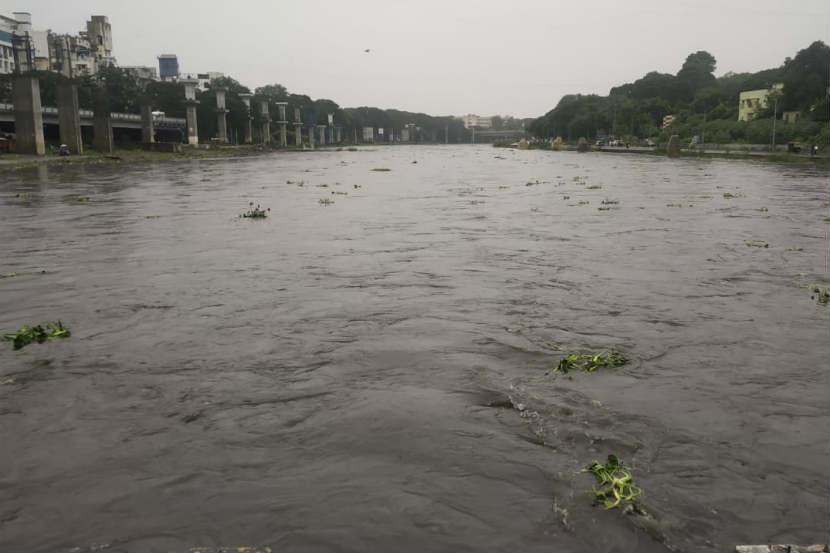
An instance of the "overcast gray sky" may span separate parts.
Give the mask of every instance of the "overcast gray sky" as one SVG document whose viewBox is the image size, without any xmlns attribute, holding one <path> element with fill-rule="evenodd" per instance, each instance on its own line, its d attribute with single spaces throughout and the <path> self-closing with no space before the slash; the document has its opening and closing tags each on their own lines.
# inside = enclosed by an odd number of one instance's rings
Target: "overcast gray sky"
<svg viewBox="0 0 830 553">
<path fill-rule="evenodd" d="M 345 107 L 370 106 L 420 111 L 435 115 L 475 113 L 482 115 L 507 114 L 524 117 L 538 116 L 552 108 L 565 93 L 608 93 L 609 87 L 634 80 L 652 69 L 675 74 L 688 54 L 703 48 L 717 58 L 717 74 L 758 70 L 778 65 L 817 39 L 830 43 L 830 0 L 613 1 L 491 0 L 293 0 L 289 1 L 201 0 L 197 3 L 178 0 L 0 0 L 0 15 L 22 10 L 32 13 L 34 27 L 63 33 L 80 31 L 91 14 L 110 16 L 114 53 L 120 65 L 156 65 L 158 53 L 177 53 L 182 72 L 223 71 L 251 88 L 275 82 L 315 98 L 330 98 Z"/>
</svg>

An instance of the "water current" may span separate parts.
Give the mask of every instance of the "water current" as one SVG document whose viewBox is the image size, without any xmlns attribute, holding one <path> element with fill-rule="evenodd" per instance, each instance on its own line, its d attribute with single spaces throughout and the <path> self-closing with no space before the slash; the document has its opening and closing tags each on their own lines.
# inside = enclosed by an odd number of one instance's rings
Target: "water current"
<svg viewBox="0 0 830 553">
<path fill-rule="evenodd" d="M 48 165 L 0 172 L 0 273 L 17 273 L 0 281 L 0 332 L 13 332 L 24 324 L 61 319 L 73 336 L 16 350 L 0 346 L 0 551 L 180 551 L 199 546 L 263 545 L 291 551 L 727 551 L 743 543 L 821 543 L 829 535 L 830 355 L 828 309 L 811 298 L 810 285 L 828 286 L 828 171 L 731 160 L 668 159 L 643 155 L 518 151 L 481 146 L 414 146 L 277 154 L 246 158 L 106 165 Z M 603 510 L 586 493 L 594 478 L 579 469 L 610 454 L 623 458 L 643 492 L 640 513 Z M 621 367 L 554 377 L 545 373 L 568 351 L 620 350 L 632 361 Z M 251 201 L 271 210 L 266 220 L 240 219 Z"/>
</svg>

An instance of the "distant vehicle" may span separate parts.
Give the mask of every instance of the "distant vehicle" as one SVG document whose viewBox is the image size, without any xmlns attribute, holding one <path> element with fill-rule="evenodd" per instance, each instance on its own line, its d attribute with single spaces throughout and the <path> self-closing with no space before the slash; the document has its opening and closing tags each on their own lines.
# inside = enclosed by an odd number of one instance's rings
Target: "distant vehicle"
<svg viewBox="0 0 830 553">
<path fill-rule="evenodd" d="M 70 155 L 70 151 L 67 144 L 61 144 L 59 148 L 59 155 L 62 156 L 68 156 Z"/>
<path fill-rule="evenodd" d="M 791 153 L 800 153 L 802 148 L 800 143 L 798 142 L 789 142 L 787 146 L 787 151 Z"/>
<path fill-rule="evenodd" d="M 154 111 L 153 110 L 152 115 L 154 119 L 163 118 L 166 116 L 164 111 Z"/>
<path fill-rule="evenodd" d="M 622 146 L 623 145 L 621 141 L 617 139 L 613 139 L 615 140 L 611 140 L 608 145 L 614 147 Z"/>
<path fill-rule="evenodd" d="M 654 147 L 655 145 L 655 144 L 651 139 L 647 139 L 646 144 L 649 147 Z"/>
<path fill-rule="evenodd" d="M 605 141 L 601 139 L 600 139 L 595 142 L 595 146 L 601 147 L 605 145 Z"/>
</svg>

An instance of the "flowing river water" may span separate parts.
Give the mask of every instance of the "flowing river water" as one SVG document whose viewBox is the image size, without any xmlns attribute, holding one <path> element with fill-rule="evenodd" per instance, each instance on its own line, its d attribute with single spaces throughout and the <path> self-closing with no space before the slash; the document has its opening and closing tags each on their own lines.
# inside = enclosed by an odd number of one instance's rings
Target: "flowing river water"
<svg viewBox="0 0 830 553">
<path fill-rule="evenodd" d="M 55 164 L 0 173 L 1 273 L 18 273 L 0 280 L 0 332 L 12 332 L 24 324 L 61 319 L 73 336 L 14 351 L 9 343 L 0 349 L 0 551 L 180 551 L 199 546 L 267 545 L 275 550 L 406 551 L 492 550 L 539 551 L 726 551 L 741 543 L 821 542 L 827 539 L 830 402 L 828 309 L 813 299 L 807 285 L 828 286 L 828 171 L 735 161 L 503 150 L 485 146 L 416 146 L 277 154 L 250 158 L 88 166 Z M 595 481 L 579 469 L 610 454 L 623 458 L 643 491 L 641 512 L 603 511 L 585 492 Z M 632 360 L 625 366 L 553 378 L 545 374 L 567 351 L 617 349 Z M 264 221 L 238 218 L 251 201 L 272 209 Z"/>
</svg>

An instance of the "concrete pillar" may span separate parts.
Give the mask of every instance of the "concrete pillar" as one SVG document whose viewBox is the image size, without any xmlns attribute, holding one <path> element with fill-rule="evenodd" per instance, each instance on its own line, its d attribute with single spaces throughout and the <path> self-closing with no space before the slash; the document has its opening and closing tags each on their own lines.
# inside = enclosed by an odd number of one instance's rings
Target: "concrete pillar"
<svg viewBox="0 0 830 553">
<path fill-rule="evenodd" d="M 678 157 L 680 154 L 680 140 L 679 135 L 671 135 L 667 145 L 667 157 Z"/>
<path fill-rule="evenodd" d="M 286 112 L 287 110 L 287 102 L 278 102 L 276 103 L 278 110 L 278 121 L 280 128 L 280 146 L 284 147 L 287 146 L 287 124 L 288 124 Z"/>
<path fill-rule="evenodd" d="M 321 146 L 325 145 L 326 143 L 326 135 L 325 137 L 326 126 L 324 125 L 318 125 L 317 127 L 319 131 L 319 138 L 320 138 L 319 142 Z"/>
<path fill-rule="evenodd" d="M 195 96 L 196 88 L 198 84 L 198 80 L 192 79 L 183 79 L 179 82 L 184 85 L 185 89 L 186 118 L 187 124 L 187 133 L 188 145 L 199 145 L 197 115 L 197 107 L 199 103 Z"/>
<path fill-rule="evenodd" d="M 310 148 L 313 149 L 315 148 L 315 126 L 312 124 L 308 129 L 308 136 Z"/>
<path fill-rule="evenodd" d="M 98 88 L 93 91 L 93 146 L 96 151 L 103 153 L 112 153 L 113 149 L 113 133 L 110 110 L 106 95 L 102 89 Z"/>
<path fill-rule="evenodd" d="M 244 141 L 246 144 L 250 144 L 253 142 L 252 131 L 252 118 L 250 106 L 250 100 L 253 95 L 248 93 L 244 93 L 239 95 L 245 105 L 247 110 L 247 114 L 245 126 L 245 137 Z"/>
<path fill-rule="evenodd" d="M 271 122 L 269 110 L 269 105 L 267 101 L 261 101 L 260 104 L 261 115 L 263 119 L 262 126 L 262 138 L 263 144 L 269 144 L 271 141 L 270 122 Z"/>
<path fill-rule="evenodd" d="M 23 75 L 14 77 L 13 84 L 13 103 L 16 138 L 16 151 L 23 154 L 44 155 L 45 151 L 39 81 L 34 76 Z"/>
<path fill-rule="evenodd" d="M 302 125 L 300 109 L 295 107 L 294 112 L 295 141 L 295 146 L 299 148 L 302 146 Z"/>
<path fill-rule="evenodd" d="M 227 126 L 226 92 L 226 88 L 215 88 L 217 107 L 217 138 L 220 143 L 228 143 Z"/>
<path fill-rule="evenodd" d="M 75 154 L 83 154 L 83 145 L 81 131 L 77 86 L 66 80 L 62 80 L 57 85 L 56 95 L 59 123 L 59 134 L 61 143 L 67 145 L 70 153 Z"/>
<path fill-rule="evenodd" d="M 142 144 L 151 144 L 155 142 L 154 124 L 152 112 L 152 106 L 149 104 L 141 104 L 141 117 L 142 139 Z"/>
</svg>

